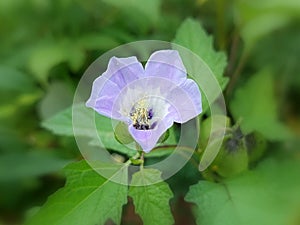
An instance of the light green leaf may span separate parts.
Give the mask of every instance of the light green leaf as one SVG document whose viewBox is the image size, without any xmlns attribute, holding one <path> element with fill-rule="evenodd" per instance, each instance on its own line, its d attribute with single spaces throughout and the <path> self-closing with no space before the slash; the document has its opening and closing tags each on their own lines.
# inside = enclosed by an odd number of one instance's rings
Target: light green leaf
<svg viewBox="0 0 300 225">
<path fill-rule="evenodd" d="M 70 43 L 66 43 L 63 45 L 65 56 L 65 60 L 68 64 L 71 70 L 71 71 L 76 72 L 81 68 L 84 62 L 86 56 L 85 55 L 85 54 L 79 45 L 74 45 L 71 39 L 69 42 Z"/>
<path fill-rule="evenodd" d="M 112 219 L 116 224 L 120 224 L 122 207 L 127 201 L 127 195 L 128 187 L 105 179 L 92 169 L 84 160 L 67 166 L 65 170 L 67 178 L 67 181 L 65 186 L 49 198 L 45 205 L 25 224 L 28 225 L 81 225 L 87 225 L 104 224 L 108 219 Z M 117 176 L 125 182 L 127 181 L 127 167 L 118 167 L 112 168 L 112 166 L 99 164 L 99 168 L 113 169 L 115 171 L 114 176 Z"/>
<path fill-rule="evenodd" d="M 52 117 L 42 122 L 42 127 L 46 128 L 46 129 L 50 130 L 55 134 L 60 135 L 73 136 L 72 119 L 72 108 L 70 107 L 58 113 Z"/>
<path fill-rule="evenodd" d="M 43 119 L 49 118 L 57 113 L 63 109 L 64 109 L 69 106 L 72 105 L 73 99 L 73 94 L 70 87 L 69 87 L 63 82 L 59 81 L 55 81 L 50 84 L 44 97 L 39 103 L 38 108 L 40 117 Z"/>
<path fill-rule="evenodd" d="M 88 50 L 108 50 L 113 48 L 119 45 L 120 43 L 115 40 L 114 38 L 107 35 L 105 35 L 101 33 L 90 33 L 79 38 L 78 43 L 78 45 Z"/>
<path fill-rule="evenodd" d="M 64 61 L 65 61 L 66 57 L 64 50 L 62 47 L 56 44 L 47 44 L 40 46 L 35 49 L 29 59 L 28 65 L 30 70 L 39 82 L 46 83 L 47 81 L 48 74 L 51 68 L 55 66 Z"/>
<path fill-rule="evenodd" d="M 218 52 L 214 49 L 213 44 L 213 39 L 206 32 L 198 22 L 192 19 L 186 19 L 182 24 L 177 31 L 175 39 L 173 41 L 174 43 L 189 49 L 191 51 L 200 57 L 207 65 L 217 80 L 221 89 L 224 90 L 229 80 L 228 78 L 223 76 L 224 70 L 227 64 L 226 56 L 224 52 Z M 180 50 L 175 44 L 173 48 L 177 49 L 181 54 L 184 63 L 187 68 L 188 73 L 194 76 L 199 75 L 200 79 L 205 79 L 198 66 L 197 68 L 193 67 L 196 65 L 191 65 L 190 58 L 189 56 L 186 56 L 185 52 Z M 208 103 L 206 98 L 202 93 L 203 111 L 204 113 L 208 108 Z M 215 98 L 217 98 L 220 93 L 215 93 Z M 203 84 L 206 80 L 202 80 Z"/>
<path fill-rule="evenodd" d="M 177 31 L 176 36 L 173 42 L 183 46 L 194 52 L 196 54 L 201 57 L 210 68 L 218 80 L 220 84 L 226 84 L 229 78 L 223 77 L 223 73 L 226 66 L 227 65 L 226 56 L 224 52 L 218 52 L 214 49 L 213 44 L 213 40 L 212 36 L 209 36 L 203 28 L 200 23 L 194 20 L 189 18 L 184 21 L 181 25 Z"/>
<path fill-rule="evenodd" d="M 144 0 L 141 4 L 140 0 L 121 0 L 123 1 L 115 0 L 102 0 L 106 3 L 114 6 L 126 12 L 126 13 L 131 12 L 133 15 L 138 13 L 153 22 L 157 21 L 159 17 L 160 13 L 160 8 L 161 0 Z"/>
<path fill-rule="evenodd" d="M 141 217 L 144 225 L 154 225 L 152 224 L 161 225 L 166 225 L 173 224 L 174 220 L 172 216 L 170 208 L 169 201 L 173 196 L 173 194 L 169 187 L 167 183 L 163 182 L 161 178 L 161 172 L 157 170 L 151 169 L 142 169 L 142 170 L 134 174 L 132 178 L 131 186 L 129 190 L 129 194 L 133 199 L 136 211 Z M 161 182 L 153 184 L 153 183 L 161 180 Z"/>
<path fill-rule="evenodd" d="M 233 179 L 229 179 L 222 183 L 214 183 L 206 181 L 201 181 L 197 184 L 191 187 L 185 199 L 188 201 L 196 204 L 195 211 L 196 219 L 198 225 L 251 225 L 255 224 L 272 225 L 276 225 L 289 224 L 292 220 L 297 218 L 299 210 L 300 200 L 300 193 L 299 195 L 300 183 L 299 176 L 300 172 L 299 161 L 276 161 L 272 159 L 260 164 L 258 168 Z"/>
<path fill-rule="evenodd" d="M 71 161 L 71 160 L 62 159 L 55 155 L 48 152 L 39 150 L 36 150 L 31 152 L 5 153 L 0 156 L 0 181 L 17 181 L 21 179 L 34 177 L 42 175 L 53 172 L 57 172 L 62 169 L 65 165 Z"/>
<path fill-rule="evenodd" d="M 263 1 L 255 0 L 250 1 L 240 0 L 236 0 L 234 5 L 235 7 L 236 23 L 240 26 L 241 30 L 241 35 L 245 42 L 246 51 L 250 50 L 257 41 L 264 36 L 269 33 L 286 25 L 296 18 L 300 18 L 300 4 L 298 0 L 267 0 Z"/>
<path fill-rule="evenodd" d="M 98 137 L 100 138 L 102 143 L 106 148 L 115 150 L 123 153 L 128 155 L 132 155 L 136 154 L 136 151 L 125 146 L 120 143 L 115 139 L 114 130 L 112 126 L 113 121 L 109 117 L 102 116 L 95 112 L 91 109 L 86 107 L 83 103 L 75 106 L 76 116 L 76 125 L 77 135 L 91 138 L 91 145 L 98 146 L 100 145 Z M 72 109 L 71 107 L 67 109 L 44 121 L 42 124 L 43 127 L 48 129 L 52 131 L 56 134 L 61 135 L 74 136 L 73 130 L 72 115 Z M 96 124 L 96 129 L 94 128 Z M 97 132 L 99 133 L 97 137 Z"/>
<path fill-rule="evenodd" d="M 48 76 L 51 69 L 61 63 L 66 62 L 70 65 L 71 70 L 76 71 L 81 67 L 84 61 L 85 56 L 81 49 L 70 40 L 62 40 L 58 41 L 51 41 L 43 43 L 37 46 L 33 51 L 30 57 L 28 62 L 28 66 L 30 70 L 39 82 L 43 83 L 47 83 Z"/>
<path fill-rule="evenodd" d="M 242 131 L 246 134 L 256 131 L 260 132 L 262 134 L 267 138 L 271 140 L 283 140 L 289 138 L 291 135 L 289 131 L 285 125 L 279 121 L 278 116 L 278 110 L 275 95 L 274 81 L 270 71 L 264 70 L 253 76 L 248 80 L 246 84 L 237 89 L 231 102 L 230 107 L 233 117 L 237 120 L 241 118 L 242 120 L 241 125 Z"/>
</svg>

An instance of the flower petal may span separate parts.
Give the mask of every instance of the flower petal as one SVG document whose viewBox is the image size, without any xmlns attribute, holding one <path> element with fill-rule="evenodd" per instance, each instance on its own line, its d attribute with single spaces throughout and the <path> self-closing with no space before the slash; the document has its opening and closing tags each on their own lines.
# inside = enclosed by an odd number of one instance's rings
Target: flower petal
<svg viewBox="0 0 300 225">
<path fill-rule="evenodd" d="M 112 110 L 114 101 L 117 97 L 118 93 L 120 93 L 120 88 L 114 83 L 107 79 L 103 76 L 100 76 L 95 80 L 93 84 L 91 96 L 90 97 L 86 103 L 86 106 L 92 108 L 100 114 L 103 115 L 107 116 L 111 118 L 118 119 L 120 115 L 112 115 L 114 114 Z"/>
<path fill-rule="evenodd" d="M 140 77 L 144 76 L 144 69 L 142 65 L 137 59 L 136 57 L 121 58 L 113 57 L 112 57 L 109 62 L 107 70 L 102 75 L 116 84 L 122 89 L 124 87 L 128 84 L 135 80 L 139 79 Z"/>
<path fill-rule="evenodd" d="M 116 99 L 120 93 L 123 88 L 130 83 L 140 78 L 139 77 L 144 75 L 144 70 L 140 62 L 137 61 L 136 57 L 120 58 L 112 57 L 109 62 L 107 70 L 100 76 L 93 83 L 91 95 L 86 104 L 86 106 L 93 108 L 94 110 L 103 115 L 116 119 L 120 118 L 120 114 L 113 111 L 113 107 Z"/>
<path fill-rule="evenodd" d="M 167 98 L 171 105 L 171 111 L 173 111 L 174 115 L 174 122 L 183 123 L 184 123 L 197 116 L 202 112 L 202 107 L 201 94 L 198 86 L 193 80 L 189 79 L 187 79 L 184 83 L 179 86 L 178 86 L 172 90 L 169 94 Z"/>
<path fill-rule="evenodd" d="M 139 130 L 135 128 L 134 128 L 132 124 L 128 127 L 129 132 L 138 144 L 142 147 L 143 151 L 147 153 L 151 151 L 154 148 L 162 134 L 166 132 L 173 124 L 173 121 L 169 119 L 168 120 L 166 116 L 166 119 L 158 122 L 156 127 L 154 129 L 146 130 Z"/>
<path fill-rule="evenodd" d="M 157 51 L 152 54 L 149 59 L 145 67 L 145 76 L 152 76 L 164 78 L 169 80 L 178 85 L 182 83 L 186 80 L 187 76 L 186 74 L 186 70 L 180 57 L 178 51 L 172 50 L 160 50 L 162 51 Z"/>
</svg>

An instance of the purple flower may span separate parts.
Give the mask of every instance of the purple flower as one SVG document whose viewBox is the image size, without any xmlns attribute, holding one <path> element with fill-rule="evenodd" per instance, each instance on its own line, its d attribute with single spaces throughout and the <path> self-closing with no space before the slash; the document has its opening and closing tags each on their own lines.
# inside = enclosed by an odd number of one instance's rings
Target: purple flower
<svg viewBox="0 0 300 225">
<path fill-rule="evenodd" d="M 187 78 L 186 70 L 177 51 L 173 50 L 161 50 L 153 53 L 150 57 L 144 68 L 140 62 L 134 57 L 122 58 L 112 57 L 109 62 L 107 70 L 94 81 L 92 89 L 91 95 L 86 104 L 87 106 L 92 108 L 100 114 L 116 120 L 127 122 L 129 132 L 135 140 L 142 148 L 144 152 L 149 152 L 154 148 L 161 135 L 175 123 L 184 123 L 200 114 L 202 110 L 201 95 L 197 84 L 192 80 Z"/>
</svg>

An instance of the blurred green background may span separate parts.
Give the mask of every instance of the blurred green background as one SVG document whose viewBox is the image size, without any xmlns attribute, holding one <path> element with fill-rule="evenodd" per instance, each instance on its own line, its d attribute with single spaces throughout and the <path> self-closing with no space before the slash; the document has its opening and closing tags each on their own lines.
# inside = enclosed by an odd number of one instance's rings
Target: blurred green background
<svg viewBox="0 0 300 225">
<path fill-rule="evenodd" d="M 66 164 L 81 158 L 74 139 L 70 137 L 57 137 L 41 127 L 41 121 L 49 118 L 72 104 L 73 96 L 76 86 L 86 68 L 99 56 L 106 51 L 119 45 L 132 41 L 149 39 L 172 41 L 180 24 L 188 17 L 198 20 L 214 39 L 215 48 L 226 53 L 229 62 L 224 74 L 231 78 L 225 93 L 229 114 L 236 120 L 242 116 L 249 131 L 256 130 L 263 134 L 276 154 L 300 159 L 299 145 L 300 123 L 300 0 L 267 0 L 263 1 L 253 0 L 205 0 L 90 0 L 86 1 L 72 0 L 0 0 L 0 163 L 0 224 L 21 224 L 31 208 L 44 203 L 48 196 L 64 184 L 64 177 L 60 171 Z M 270 89 L 274 90 L 274 95 L 269 97 Z M 300 224 L 299 221 L 291 224 Z"/>
</svg>

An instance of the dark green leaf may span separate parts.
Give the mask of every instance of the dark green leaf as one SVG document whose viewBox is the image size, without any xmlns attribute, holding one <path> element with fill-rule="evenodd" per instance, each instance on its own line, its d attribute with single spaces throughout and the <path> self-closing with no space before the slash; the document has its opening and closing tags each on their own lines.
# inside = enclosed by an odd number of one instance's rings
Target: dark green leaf
<svg viewBox="0 0 300 225">
<path fill-rule="evenodd" d="M 20 93 L 21 92 L 27 92 L 33 90 L 34 86 L 34 84 L 30 77 L 18 70 L 17 69 L 1 65 L 0 66 L 0 81 L 1 79 L 0 86 L 0 91 L 12 91 Z"/>
<path fill-rule="evenodd" d="M 23 152 L 13 153 L 7 153 L 0 156 L 0 181 L 14 181 L 26 178 L 30 178 L 42 175 L 44 175 L 48 173 L 57 172 L 63 168 L 66 164 L 70 162 L 70 160 L 62 159 L 55 155 L 48 152 L 39 150 L 36 150 L 28 153 Z"/>
</svg>

